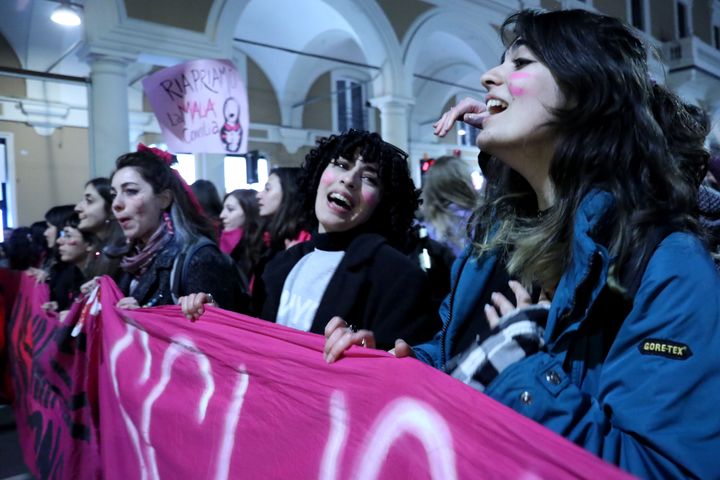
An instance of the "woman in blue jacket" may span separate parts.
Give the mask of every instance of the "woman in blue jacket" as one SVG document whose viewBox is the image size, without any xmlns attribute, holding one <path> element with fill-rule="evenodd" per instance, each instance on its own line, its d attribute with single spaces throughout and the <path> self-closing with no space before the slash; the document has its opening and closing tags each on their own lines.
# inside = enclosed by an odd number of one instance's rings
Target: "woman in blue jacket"
<svg viewBox="0 0 720 480">
<path fill-rule="evenodd" d="M 459 118 L 482 129 L 477 137 L 481 166 L 490 183 L 483 206 L 476 214 L 474 243 L 456 260 L 452 275 L 453 288 L 440 310 L 444 326 L 431 342 L 411 347 L 399 339 L 393 352 L 398 356 L 413 356 L 447 372 L 598 455 L 641 477 L 720 477 L 720 418 L 713 403 L 720 393 L 720 295 L 720 281 L 705 246 L 696 215 L 698 185 L 704 175 L 708 156 L 702 147 L 709 125 L 705 116 L 650 79 L 644 44 L 617 19 L 579 10 L 543 13 L 526 10 L 510 17 L 501 28 L 507 49 L 501 64 L 482 75 L 482 81 L 488 92 L 485 103 L 466 98 L 444 115 L 435 126 L 435 133 L 443 137 Z M 333 362 L 352 344 L 374 345 L 373 332 L 349 330 L 341 319 L 335 319 L 327 327 L 326 361 Z"/>
</svg>

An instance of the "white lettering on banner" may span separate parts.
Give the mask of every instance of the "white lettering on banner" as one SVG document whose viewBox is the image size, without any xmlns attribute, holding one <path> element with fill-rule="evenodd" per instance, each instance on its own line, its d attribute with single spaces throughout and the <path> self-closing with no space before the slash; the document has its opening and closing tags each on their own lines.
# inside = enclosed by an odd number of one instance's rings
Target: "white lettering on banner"
<svg viewBox="0 0 720 480">
<path fill-rule="evenodd" d="M 357 478 L 361 480 L 374 480 L 378 478 L 382 466 L 392 445 L 397 439 L 406 434 L 414 435 L 422 444 L 428 459 L 431 478 L 439 480 L 456 480 L 457 476 L 452 438 L 449 428 L 443 418 L 430 406 L 412 398 L 403 397 L 393 401 L 379 415 L 369 433 L 364 452 L 359 458 Z"/>
<path fill-rule="evenodd" d="M 193 355 L 197 362 L 205 387 L 198 405 L 197 416 L 198 423 L 203 423 L 206 416 L 209 402 L 215 391 L 210 362 L 207 356 L 200 352 L 191 340 L 181 336 L 173 338 L 163 357 L 161 377 L 156 386 L 152 389 L 143 403 L 140 433 L 120 401 L 120 395 L 117 377 L 117 366 L 119 357 L 133 343 L 133 334 L 137 333 L 146 358 L 139 380 L 140 385 L 146 383 L 150 376 L 150 368 L 152 364 L 152 357 L 149 347 L 149 337 L 147 333 L 129 324 L 125 324 L 128 332 L 113 345 L 110 355 L 110 366 L 114 391 L 118 401 L 118 406 L 132 442 L 139 462 L 142 480 L 147 480 L 149 474 L 151 479 L 160 480 L 155 451 L 150 438 L 150 428 L 153 405 L 166 389 L 172 378 L 172 368 L 176 360 L 183 354 Z M 222 441 L 217 460 L 215 479 L 220 480 L 228 478 L 238 423 L 245 395 L 248 389 L 249 379 L 245 366 L 238 367 L 239 375 L 226 416 Z M 144 448 L 139 440 L 142 436 Z"/>
<path fill-rule="evenodd" d="M 182 354 L 190 354 L 196 358 L 201 375 L 205 383 L 205 387 L 198 408 L 198 423 L 202 423 L 205 417 L 208 403 L 215 389 L 211 371 L 210 363 L 207 357 L 197 349 L 194 343 L 186 337 L 179 336 L 172 338 L 172 342 L 166 351 L 163 360 L 161 378 L 157 385 L 152 390 L 143 404 L 141 422 L 141 431 L 145 444 L 154 479 L 159 479 L 155 451 L 149 437 L 152 406 L 167 387 L 171 379 L 172 367 L 176 359 Z"/>
<path fill-rule="evenodd" d="M 110 358 L 110 366 L 114 392 L 118 400 L 118 406 L 132 442 L 135 452 L 140 464 L 141 480 L 147 480 L 147 468 L 140 445 L 139 434 L 133 422 L 120 401 L 120 397 L 117 376 L 117 362 L 120 354 L 130 346 L 132 342 L 133 333 L 138 332 L 142 339 L 143 335 L 147 338 L 147 333 L 140 330 L 127 323 L 126 325 L 127 331 L 125 335 L 119 339 L 111 349 Z"/>
<path fill-rule="evenodd" d="M 139 379 L 139 384 L 144 385 L 149 380 L 151 371 L 152 361 L 152 356 L 149 349 L 149 337 L 146 332 L 145 334 L 140 336 L 141 344 L 144 352 L 145 360 L 143 370 L 141 375 Z"/>
<path fill-rule="evenodd" d="M 337 469 L 339 462 L 339 458 L 344 447 L 347 436 L 347 428 L 348 424 L 346 403 L 343 393 L 339 391 L 333 391 L 330 399 L 329 416 L 331 422 L 330 433 L 323 456 L 319 475 L 321 480 L 335 480 L 337 477 Z"/>
<path fill-rule="evenodd" d="M 235 389 L 233 393 L 232 400 L 229 407 L 225 422 L 223 437 L 217 464 L 216 480 L 220 480 L 229 478 L 229 474 L 230 466 L 238 422 L 243 403 L 244 397 L 247 391 L 249 379 L 245 366 L 241 365 L 238 370 L 241 372 Z"/>
</svg>

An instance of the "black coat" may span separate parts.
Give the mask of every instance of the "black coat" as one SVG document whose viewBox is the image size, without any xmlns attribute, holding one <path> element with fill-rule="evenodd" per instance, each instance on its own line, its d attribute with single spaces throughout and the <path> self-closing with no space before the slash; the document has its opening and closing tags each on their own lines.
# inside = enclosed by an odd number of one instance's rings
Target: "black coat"
<svg viewBox="0 0 720 480">
<path fill-rule="evenodd" d="M 393 348 L 396 339 L 401 338 L 412 344 L 430 339 L 441 327 L 437 312 L 432 309 L 430 287 L 426 274 L 411 260 L 389 245 L 383 237 L 370 233 L 364 233 L 354 237 L 344 249 L 345 254 L 332 277 L 322 298 L 310 330 L 314 333 L 323 334 L 326 325 L 332 317 L 338 316 L 359 328 L 373 330 L 378 348 L 385 349 Z M 253 294 L 261 297 L 262 305 L 261 318 L 275 322 L 285 279 L 298 261 L 317 247 L 330 250 L 323 244 L 323 236 L 321 235 L 277 255 L 267 266 Z"/>
<path fill-rule="evenodd" d="M 232 261 L 213 244 L 199 249 L 190 257 L 187 271 L 182 276 L 187 279 L 179 287 L 178 296 L 201 292 L 210 293 L 221 308 L 237 311 L 241 309 L 243 300 L 238 274 Z M 138 279 L 138 283 L 131 295 L 142 306 L 173 305 L 171 275 L 175 259 L 183 250 L 174 237 L 155 258 L 149 267 Z M 134 276 L 124 271 L 118 281 L 118 285 L 125 295 L 129 294 L 131 282 Z"/>
</svg>

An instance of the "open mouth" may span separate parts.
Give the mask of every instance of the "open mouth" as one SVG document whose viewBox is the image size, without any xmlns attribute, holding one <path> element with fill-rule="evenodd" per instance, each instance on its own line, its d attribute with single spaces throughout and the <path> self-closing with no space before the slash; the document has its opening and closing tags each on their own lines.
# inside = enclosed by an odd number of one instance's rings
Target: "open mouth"
<svg viewBox="0 0 720 480">
<path fill-rule="evenodd" d="M 486 106 L 489 113 L 492 115 L 503 112 L 508 108 L 508 104 L 502 100 L 496 99 L 491 99 L 486 102 Z"/>
<path fill-rule="evenodd" d="M 339 193 L 332 192 L 327 196 L 328 202 L 341 208 L 342 210 L 349 211 L 352 209 L 352 204 L 349 198 Z"/>
</svg>

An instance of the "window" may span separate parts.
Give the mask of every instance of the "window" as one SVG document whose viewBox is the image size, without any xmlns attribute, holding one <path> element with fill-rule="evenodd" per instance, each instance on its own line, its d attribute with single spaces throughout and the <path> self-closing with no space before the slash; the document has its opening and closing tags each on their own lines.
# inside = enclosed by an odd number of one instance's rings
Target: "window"
<svg viewBox="0 0 720 480">
<path fill-rule="evenodd" d="M 634 27 L 640 30 L 645 30 L 644 19 L 644 0 L 631 0 L 631 22 Z"/>
<path fill-rule="evenodd" d="M 180 174 L 187 184 L 190 185 L 196 181 L 195 155 L 190 154 L 177 154 L 176 157 L 178 161 L 176 165 L 172 165 Z"/>
<path fill-rule="evenodd" d="M 264 157 L 257 155 L 254 160 L 251 158 L 250 166 L 252 171 L 248 172 L 248 162 L 246 156 L 226 156 L 224 159 L 224 182 L 225 191 L 228 193 L 236 189 L 253 189 L 258 191 L 263 189 L 268 177 L 268 162 Z"/>
<path fill-rule="evenodd" d="M 458 144 L 464 146 L 471 146 L 475 145 L 475 141 L 480 130 L 473 126 L 462 122 L 458 122 L 458 127 L 457 131 L 458 139 Z"/>
<path fill-rule="evenodd" d="M 682 2 L 677 2 L 677 14 L 678 36 L 680 38 L 684 38 L 688 36 L 688 22 L 687 6 Z"/>
<path fill-rule="evenodd" d="M 367 125 L 364 88 L 362 84 L 355 80 L 344 78 L 338 78 L 335 82 L 336 111 L 337 119 L 337 130 L 342 132 L 352 128 L 360 130 L 367 130 Z"/>
</svg>

